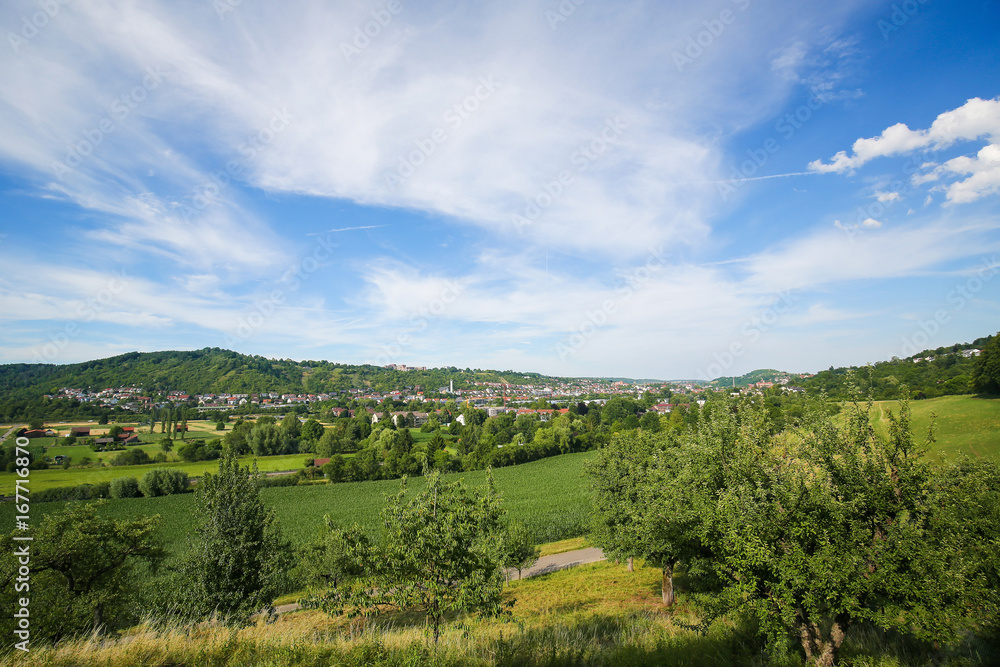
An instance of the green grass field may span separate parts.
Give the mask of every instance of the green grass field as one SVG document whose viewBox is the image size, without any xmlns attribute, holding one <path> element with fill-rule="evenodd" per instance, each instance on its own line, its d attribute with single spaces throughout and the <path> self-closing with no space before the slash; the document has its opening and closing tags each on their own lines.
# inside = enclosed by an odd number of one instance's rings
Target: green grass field
<svg viewBox="0 0 1000 667">
<path fill-rule="evenodd" d="M 965 455 L 1000 462 L 1000 399 L 987 399 L 967 396 L 947 396 L 926 400 L 910 402 L 913 432 L 919 443 L 925 441 L 932 421 L 935 425 L 936 441 L 931 448 L 933 458 L 938 461 L 953 460 L 958 456 Z M 876 430 L 884 436 L 888 435 L 888 423 L 887 412 L 898 413 L 898 401 L 877 401 L 873 406 L 872 416 Z"/>
<path fill-rule="evenodd" d="M 218 465 L 217 461 L 186 462 L 175 461 L 165 463 L 134 466 L 111 466 L 63 469 L 59 467 L 50 468 L 45 470 L 31 470 L 30 475 L 30 487 L 34 492 L 57 487 L 67 487 L 109 481 L 117 477 L 130 476 L 140 478 L 147 471 L 157 467 L 183 470 L 191 477 L 200 477 L 206 472 L 211 472 L 217 469 Z M 305 459 L 312 456 L 307 453 L 282 456 L 260 457 L 247 456 L 241 457 L 242 464 L 247 465 L 256 460 L 259 469 L 263 472 L 297 470 L 303 467 Z M 94 462 L 99 457 L 108 460 L 121 452 L 110 452 L 94 453 L 87 447 L 73 447 L 58 448 L 62 450 L 78 449 L 76 454 L 69 453 L 75 463 L 85 456 L 90 456 Z M 10 496 L 14 492 L 16 473 L 0 472 L 0 493 Z M 151 455 L 161 451 L 158 445 L 140 446 Z"/>
<path fill-rule="evenodd" d="M 494 477 L 504 505 L 512 517 L 532 529 L 540 543 L 581 535 L 586 531 L 591 502 L 589 487 L 583 468 L 585 462 L 594 456 L 593 451 L 554 457 L 518 466 L 494 470 Z M 342 524 L 358 523 L 377 531 L 380 525 L 379 517 L 386 496 L 398 492 L 400 480 L 381 481 L 272 488 L 262 489 L 263 500 L 275 508 L 278 519 L 287 537 L 297 544 L 304 544 L 319 533 L 325 514 L 329 514 Z M 122 519 L 157 514 L 162 517 L 158 533 L 172 551 L 184 550 L 185 535 L 193 528 L 193 493 L 179 495 L 122 500 L 108 500 L 101 511 L 107 515 Z M 61 509 L 64 503 L 40 503 L 31 507 L 31 521 L 37 524 L 45 513 Z M 472 486 L 485 486 L 486 471 L 449 474 L 448 479 L 462 478 Z M 12 502 L 0 505 L 0 527 L 12 525 L 14 509 Z M 108 469 L 116 476 L 135 473 L 125 471 L 150 469 L 150 465 L 141 467 Z M 413 478 L 408 483 L 409 490 L 418 491 L 424 487 L 424 478 Z M 35 473 L 56 471 L 32 471 L 32 481 Z"/>
</svg>

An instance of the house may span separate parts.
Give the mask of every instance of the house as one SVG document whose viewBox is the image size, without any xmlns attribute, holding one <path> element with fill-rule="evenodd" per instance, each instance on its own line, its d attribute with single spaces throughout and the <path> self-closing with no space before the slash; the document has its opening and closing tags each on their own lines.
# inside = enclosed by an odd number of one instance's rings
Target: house
<svg viewBox="0 0 1000 667">
<path fill-rule="evenodd" d="M 70 432 L 70 436 L 79 437 L 88 437 L 91 435 L 91 431 L 90 427 L 72 427 Z"/>
<path fill-rule="evenodd" d="M 95 443 L 95 444 L 99 446 L 111 444 L 115 442 L 115 438 L 98 438 Z"/>
<path fill-rule="evenodd" d="M 123 427 L 121 432 L 125 434 L 133 434 L 135 431 L 135 427 Z"/>
<path fill-rule="evenodd" d="M 320 467 L 324 465 L 330 461 L 330 458 L 316 458 L 318 459 L 314 459 L 313 465 L 316 467 Z"/>
<path fill-rule="evenodd" d="M 134 435 L 134 434 L 127 437 L 123 440 L 123 445 L 136 445 L 140 444 L 140 440 L 138 435 Z"/>
</svg>

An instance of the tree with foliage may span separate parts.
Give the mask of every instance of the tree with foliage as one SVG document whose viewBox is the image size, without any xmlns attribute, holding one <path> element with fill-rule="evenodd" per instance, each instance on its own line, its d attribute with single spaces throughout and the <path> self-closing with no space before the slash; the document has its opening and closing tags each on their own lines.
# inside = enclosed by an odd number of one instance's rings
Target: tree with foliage
<svg viewBox="0 0 1000 667">
<path fill-rule="evenodd" d="M 251 450 L 258 456 L 270 456 L 284 453 L 287 443 L 287 433 L 273 423 L 257 423 L 251 430 L 247 438 L 247 442 Z"/>
<path fill-rule="evenodd" d="M 438 640 L 442 623 L 447 612 L 461 612 L 497 616 L 507 613 L 512 602 L 502 600 L 504 578 L 497 542 L 503 530 L 503 512 L 490 474 L 486 493 L 471 491 L 460 481 L 444 482 L 437 471 L 427 476 L 427 489 L 412 496 L 407 492 L 405 477 L 399 493 L 389 498 L 382 515 L 386 530 L 383 541 L 372 550 L 367 572 L 345 605 L 356 611 L 373 614 L 385 606 L 421 612 L 430 621 L 435 645 Z"/>
<path fill-rule="evenodd" d="M 301 423 L 297 415 L 293 413 L 290 413 L 282 419 L 280 426 L 287 438 L 298 438 L 301 433 Z"/>
<path fill-rule="evenodd" d="M 356 524 L 348 528 L 340 528 L 327 514 L 324 518 L 326 531 L 319 540 L 299 550 L 297 568 L 302 582 L 307 586 L 308 594 L 298 602 L 305 608 L 319 609 L 332 614 L 339 613 L 349 602 L 356 593 L 353 585 L 369 571 L 373 552 L 373 545 L 361 527 Z"/>
<path fill-rule="evenodd" d="M 323 425 L 316 419 L 311 418 L 302 425 L 301 433 L 300 436 L 304 439 L 317 442 L 321 439 L 325 431 Z"/>
<path fill-rule="evenodd" d="M 30 543 L 14 540 L 19 531 L 3 536 L 0 541 L 0 596 L 6 609 L 13 609 L 16 597 L 28 597 L 31 601 L 31 640 L 57 640 L 75 634 L 125 626 L 137 620 L 130 614 L 134 608 L 135 566 L 143 562 L 156 568 L 166 554 L 154 536 L 159 521 L 159 516 L 130 520 L 116 520 L 98 515 L 97 508 L 103 501 L 91 504 L 72 504 L 63 510 L 44 515 Z M 30 544 L 30 589 L 14 590 L 19 565 L 15 550 Z M 7 612 L 0 626 L 8 637 L 12 636 L 12 616 Z"/>
<path fill-rule="evenodd" d="M 983 346 L 974 366 L 973 382 L 975 391 L 986 394 L 1000 394 L 1000 331 Z"/>
<path fill-rule="evenodd" d="M 498 543 L 501 562 L 504 568 L 517 570 L 519 580 L 524 569 L 529 568 L 536 563 L 540 555 L 540 549 L 536 544 L 533 535 L 529 529 L 520 522 L 512 521 L 505 528 Z"/>
<path fill-rule="evenodd" d="M 237 623 L 247 622 L 252 615 L 263 610 L 271 610 L 273 601 L 285 585 L 290 562 L 291 547 L 282 537 L 273 509 L 266 507 L 260 497 L 258 480 L 262 477 L 255 467 L 241 467 L 232 452 L 222 455 L 217 474 L 207 473 L 195 491 L 195 513 L 199 523 L 193 535 L 189 535 L 189 552 L 182 568 L 188 608 L 195 618 L 205 618 L 216 613 Z"/>
<path fill-rule="evenodd" d="M 598 475 L 598 544 L 625 555 L 629 538 L 685 563 L 692 585 L 711 592 L 700 599 L 707 618 L 735 612 L 751 616 L 778 651 L 789 637 L 797 638 L 808 661 L 831 666 L 849 629 L 863 622 L 941 642 L 952 640 L 982 606 L 982 560 L 998 531 L 966 511 L 962 519 L 977 521 L 973 527 L 951 518 L 949 495 L 935 491 L 942 485 L 910 433 L 908 404 L 902 402 L 899 414 L 890 417 L 889 438 L 879 437 L 869 421 L 870 405 L 854 403 L 841 427 L 824 414 L 812 413 L 794 435 L 775 438 L 769 434 L 765 404 L 726 402 L 701 418 L 697 429 L 675 441 L 634 438 L 635 462 L 615 464 L 609 455 L 599 459 L 606 469 Z M 993 537 L 967 544 L 976 530 Z M 625 496 L 619 502 L 607 494 Z M 621 441 L 622 454 L 630 448 Z M 630 466 L 642 472 L 630 475 Z"/>
</svg>

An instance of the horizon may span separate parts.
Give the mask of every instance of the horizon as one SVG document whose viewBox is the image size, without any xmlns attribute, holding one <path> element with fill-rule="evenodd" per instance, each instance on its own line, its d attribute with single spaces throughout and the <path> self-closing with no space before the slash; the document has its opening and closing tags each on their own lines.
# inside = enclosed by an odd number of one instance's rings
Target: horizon
<svg viewBox="0 0 1000 667">
<path fill-rule="evenodd" d="M 260 7 L 232 0 L 209 3 L 47 3 L 18 0 L 0 8 L 8 44 L 0 50 L 0 244 L 5 270 L 0 281 L 0 363 L 77 363 L 131 352 L 219 348 L 276 359 L 342 359 L 343 364 L 514 369 L 567 378 L 734 378 L 762 368 L 797 374 L 872 363 L 996 334 L 1000 312 L 1000 215 L 1000 46 L 995 37 L 1000 5 L 852 0 L 831 7 L 745 0 L 675 6 L 634 2 L 407 3 L 400 0 L 365 0 L 346 7 L 318 7 L 306 2 Z"/>
</svg>

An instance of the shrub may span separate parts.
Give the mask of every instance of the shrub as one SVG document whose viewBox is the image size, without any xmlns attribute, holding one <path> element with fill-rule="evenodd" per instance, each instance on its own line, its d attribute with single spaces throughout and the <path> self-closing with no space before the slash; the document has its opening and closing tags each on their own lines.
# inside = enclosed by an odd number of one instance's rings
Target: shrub
<svg viewBox="0 0 1000 667">
<path fill-rule="evenodd" d="M 106 498 L 110 496 L 110 482 L 102 482 L 97 484 L 86 484 L 70 487 L 60 487 L 34 492 L 31 498 L 33 502 L 64 502 L 78 500 L 91 500 L 101 498 Z"/>
<path fill-rule="evenodd" d="M 154 469 L 146 473 L 138 482 L 138 487 L 144 496 L 150 497 L 174 494 L 184 492 L 188 486 L 188 477 L 186 472 L 178 470 L 164 469 Z"/>
<path fill-rule="evenodd" d="M 142 465 L 151 463 L 152 461 L 148 454 L 143 449 L 129 449 L 111 459 L 110 464 L 114 466 L 137 465 Z"/>
<path fill-rule="evenodd" d="M 139 484 L 135 477 L 127 476 L 114 479 L 110 483 L 110 496 L 113 498 L 134 498 L 140 496 Z"/>
</svg>

